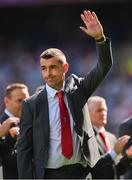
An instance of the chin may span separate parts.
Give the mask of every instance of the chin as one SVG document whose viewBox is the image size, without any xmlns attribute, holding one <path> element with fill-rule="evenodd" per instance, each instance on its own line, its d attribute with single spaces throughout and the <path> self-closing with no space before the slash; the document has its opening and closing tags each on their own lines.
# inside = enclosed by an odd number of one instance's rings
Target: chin
<svg viewBox="0 0 132 180">
<path fill-rule="evenodd" d="M 49 87 L 54 88 L 54 85 L 51 83 L 47 83 Z"/>
</svg>

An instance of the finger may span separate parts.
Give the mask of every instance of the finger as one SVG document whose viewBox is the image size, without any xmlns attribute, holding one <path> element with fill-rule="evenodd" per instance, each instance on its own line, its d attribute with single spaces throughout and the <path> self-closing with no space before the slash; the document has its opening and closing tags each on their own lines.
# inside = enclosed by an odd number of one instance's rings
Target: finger
<svg viewBox="0 0 132 180">
<path fill-rule="evenodd" d="M 92 12 L 93 17 L 98 21 L 98 18 L 95 12 Z"/>
<path fill-rule="evenodd" d="M 126 139 L 130 139 L 130 136 L 126 135 L 122 136 L 118 139 L 121 140 Z"/>
<path fill-rule="evenodd" d="M 125 138 L 121 140 L 121 142 L 124 146 L 128 141 L 130 139 L 127 138 Z"/>
<path fill-rule="evenodd" d="M 87 29 L 84 27 L 80 26 L 79 28 L 84 32 L 87 33 Z"/>
<path fill-rule="evenodd" d="M 17 117 L 16 120 L 15 118 L 13 122 L 15 123 L 16 126 L 20 121 L 19 117 L 18 119 Z"/>
<path fill-rule="evenodd" d="M 82 14 L 81 13 L 81 18 L 86 26 L 87 26 L 87 22 L 88 23 L 84 15 Z"/>
<path fill-rule="evenodd" d="M 93 17 L 90 11 L 88 10 L 89 11 L 84 11 L 84 15 L 88 22 L 90 22 L 93 18 Z"/>
</svg>

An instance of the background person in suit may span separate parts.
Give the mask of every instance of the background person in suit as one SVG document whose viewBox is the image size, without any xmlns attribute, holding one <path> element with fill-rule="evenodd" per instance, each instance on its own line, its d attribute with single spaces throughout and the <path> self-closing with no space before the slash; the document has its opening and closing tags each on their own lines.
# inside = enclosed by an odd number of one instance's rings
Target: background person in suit
<svg viewBox="0 0 132 180">
<path fill-rule="evenodd" d="M 107 112 L 108 110 L 106 102 L 104 98 L 99 96 L 91 96 L 88 101 L 88 110 L 89 108 L 90 117 L 95 133 L 98 144 L 99 150 L 101 155 L 103 155 L 107 153 L 109 153 L 110 156 L 114 151 L 115 157 L 113 160 L 115 161 L 115 163 L 106 165 L 102 171 L 96 171 L 96 173 L 93 173 L 94 180 L 95 179 L 119 179 L 121 175 L 123 175 L 127 170 L 132 162 L 131 155 L 129 154 L 128 156 L 128 154 L 123 157 L 121 156 L 115 156 L 122 152 L 120 151 L 119 153 L 119 149 L 121 145 L 123 151 L 123 148 L 121 138 L 124 138 L 124 136 L 119 138 L 118 141 L 115 135 L 109 132 L 105 129 L 105 127 L 107 124 Z M 105 141 L 102 139 L 101 134 L 101 133 L 105 133 Z M 126 148 L 132 150 L 130 146 L 132 145 L 132 144 L 128 144 L 130 145 Z"/>
<path fill-rule="evenodd" d="M 132 116 L 124 120 L 122 124 L 120 125 L 119 130 L 119 136 L 121 136 L 125 134 L 129 135 L 130 137 L 130 138 L 127 144 L 125 145 L 123 153 L 124 152 L 125 153 L 128 148 L 132 143 Z M 127 172 L 124 174 L 124 178 L 127 179 L 132 179 L 132 165 L 131 165 Z"/>
<path fill-rule="evenodd" d="M 84 179 L 91 169 L 96 164 L 100 157 L 98 150 L 97 144 L 90 120 L 88 120 L 88 116 L 87 101 L 89 97 L 99 85 L 106 76 L 112 65 L 112 58 L 110 41 L 105 38 L 102 26 L 94 12 L 84 11 L 81 17 L 86 27 L 80 27 L 85 33 L 95 39 L 99 56 L 97 64 L 85 77 L 79 78 L 73 74 L 65 80 L 65 76 L 68 71 L 69 67 L 68 63 L 64 54 L 61 50 L 53 48 L 45 50 L 40 56 L 40 64 L 44 81 L 45 80 L 46 84 L 42 90 L 23 102 L 22 114 L 20 128 L 20 135 L 18 139 L 18 171 L 20 179 L 44 179 L 42 178 L 51 179 Z M 65 140 L 65 142 L 70 144 L 63 144 L 63 138 L 65 138 L 65 133 L 68 133 L 69 140 Z M 64 117 L 62 115 L 62 106 L 64 114 L 64 106 L 68 109 Z M 67 128 L 63 129 L 64 124 L 67 124 Z M 64 95 L 64 99 L 62 98 L 62 94 Z M 69 120 L 67 117 L 67 113 L 69 116 Z M 70 133 L 68 132 L 70 128 Z"/>
<path fill-rule="evenodd" d="M 12 117 L 7 119 L 6 119 L 3 124 L 0 124 L 0 138 L 6 135 L 7 133 L 8 135 L 9 130 L 11 127 L 11 126 L 19 123 L 19 118 Z M 0 178 L 2 179 L 2 168 L 1 165 L 2 167 L 1 157 L 1 153 L 2 152 L 0 152 Z M 0 149 L 0 150 L 1 151 L 1 148 Z M 1 145 L 0 146 L 1 147 Z"/>
<path fill-rule="evenodd" d="M 25 98 L 29 97 L 28 87 L 24 84 L 19 83 L 15 83 L 7 86 L 6 88 L 4 100 L 5 105 L 5 109 L 3 113 L 0 117 L 1 126 L 3 126 L 8 123 L 6 119 L 9 118 L 9 120 L 15 122 L 19 122 L 19 120 L 21 113 L 21 106 L 22 102 Z M 1 152 L 2 164 L 3 174 L 3 178 L 6 179 L 17 179 L 18 177 L 17 166 L 16 155 L 14 152 L 14 147 L 16 143 L 17 137 L 19 133 L 19 128 L 18 123 L 13 123 L 9 130 L 7 134 L 1 138 L 1 148 L 0 146 Z M 17 118 L 16 119 L 16 120 L 13 119 Z"/>
</svg>

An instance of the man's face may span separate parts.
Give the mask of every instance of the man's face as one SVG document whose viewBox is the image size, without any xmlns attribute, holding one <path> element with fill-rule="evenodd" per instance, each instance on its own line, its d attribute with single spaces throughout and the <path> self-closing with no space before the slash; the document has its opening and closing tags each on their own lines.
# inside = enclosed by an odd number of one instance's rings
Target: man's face
<svg viewBox="0 0 132 180">
<path fill-rule="evenodd" d="M 94 125 L 99 128 L 104 127 L 107 123 L 107 107 L 105 102 L 95 102 L 92 107 L 92 110 L 90 114 L 91 120 L 93 125 Z"/>
<path fill-rule="evenodd" d="M 65 73 L 67 73 L 68 69 L 68 65 L 67 63 L 63 64 L 55 57 L 49 59 L 47 59 L 49 60 L 41 58 L 40 61 L 40 65 L 42 70 L 42 74 L 43 78 L 48 85 L 53 88 L 57 90 L 60 90 L 62 88 L 64 81 L 65 77 Z"/>
<path fill-rule="evenodd" d="M 29 93 L 28 93 L 27 89 L 21 89 L 17 88 L 19 89 L 15 89 L 11 92 L 11 96 L 10 98 L 6 97 L 5 96 L 4 102 L 5 100 L 5 105 L 8 111 L 12 113 L 15 117 L 19 117 L 21 116 L 22 102 L 24 99 L 29 97 Z"/>
</svg>

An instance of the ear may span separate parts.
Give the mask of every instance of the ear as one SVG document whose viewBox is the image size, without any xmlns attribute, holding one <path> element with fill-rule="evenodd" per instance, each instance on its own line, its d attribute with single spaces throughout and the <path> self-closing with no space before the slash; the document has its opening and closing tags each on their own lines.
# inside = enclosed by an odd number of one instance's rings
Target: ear
<svg viewBox="0 0 132 180">
<path fill-rule="evenodd" d="M 4 100 L 5 105 L 7 105 L 9 100 L 5 95 Z"/>
<path fill-rule="evenodd" d="M 70 64 L 66 63 L 64 65 L 64 72 L 67 73 L 69 69 L 69 65 Z"/>
</svg>

